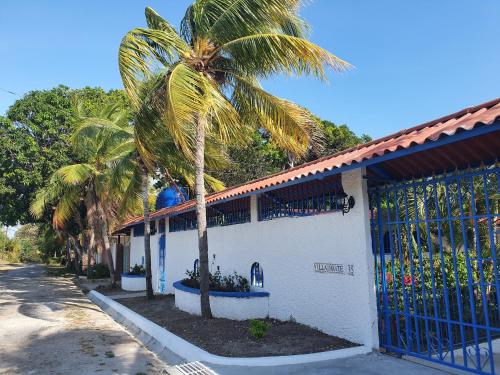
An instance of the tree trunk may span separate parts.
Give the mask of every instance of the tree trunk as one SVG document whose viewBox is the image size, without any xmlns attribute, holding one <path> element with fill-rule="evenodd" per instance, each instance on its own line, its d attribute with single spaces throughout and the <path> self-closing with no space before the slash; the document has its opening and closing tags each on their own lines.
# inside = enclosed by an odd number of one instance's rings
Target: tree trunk
<svg viewBox="0 0 500 375">
<path fill-rule="evenodd" d="M 184 195 L 184 193 L 180 188 L 169 172 L 167 168 L 165 168 L 164 171 L 164 173 L 166 177 L 175 188 L 181 198 L 181 201 L 185 203 L 186 199 Z"/>
<path fill-rule="evenodd" d="M 142 170 L 142 192 L 141 194 L 143 202 L 144 222 L 144 243 L 145 255 L 146 289 L 148 301 L 154 299 L 152 283 L 151 256 L 150 231 L 149 203 L 149 195 L 148 174 L 145 166 L 144 166 L 142 162 L 140 163 Z"/>
<path fill-rule="evenodd" d="M 85 198 L 86 212 L 88 228 L 88 239 L 89 241 L 87 249 L 87 278 L 90 279 L 91 273 L 91 259 L 93 255 L 96 250 L 96 235 L 95 230 L 96 226 L 94 221 L 96 208 L 95 206 L 95 202 L 92 198 L 92 192 L 93 188 L 89 187 Z"/>
<path fill-rule="evenodd" d="M 110 274 L 110 278 L 112 286 L 116 286 L 116 278 L 113 261 L 113 257 L 111 251 L 109 237 L 107 220 L 104 209 L 100 201 L 96 197 L 96 201 L 97 213 L 96 217 L 99 229 L 100 229 L 100 237 L 99 242 L 102 242 L 102 252 L 106 260 Z"/>
<path fill-rule="evenodd" d="M 204 163 L 205 141 L 205 132 L 207 120 L 204 116 L 197 119 L 196 134 L 195 172 L 196 213 L 197 217 L 198 245 L 199 247 L 200 299 L 201 311 L 203 318 L 212 318 L 212 315 L 209 298 L 209 275 L 208 252 L 207 222 L 206 215 L 205 187 L 204 184 Z"/>
<path fill-rule="evenodd" d="M 79 260 L 83 259 L 83 252 L 78 240 L 73 236 L 72 235 L 68 235 L 71 242 L 73 246 L 75 255 L 74 262 L 75 271 L 75 275 L 78 276 L 81 274 L 81 270 Z"/>
<path fill-rule="evenodd" d="M 101 253 L 104 257 L 110 273 L 111 285 L 116 286 L 116 281 L 113 262 L 108 235 L 108 228 L 106 216 L 102 205 L 98 198 L 94 185 L 90 185 L 86 199 L 88 220 L 91 231 L 91 243 L 93 236 L 97 253 Z"/>
<path fill-rule="evenodd" d="M 70 243 L 69 238 L 70 237 L 66 236 L 66 252 L 65 256 L 66 260 L 66 265 L 65 263 L 66 269 L 70 270 L 71 262 Z"/>
</svg>

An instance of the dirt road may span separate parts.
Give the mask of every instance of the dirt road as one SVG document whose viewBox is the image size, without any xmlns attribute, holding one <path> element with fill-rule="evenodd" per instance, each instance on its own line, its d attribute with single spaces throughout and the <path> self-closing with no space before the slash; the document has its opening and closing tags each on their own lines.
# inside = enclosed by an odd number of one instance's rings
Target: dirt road
<svg viewBox="0 0 500 375">
<path fill-rule="evenodd" d="M 11 270 L 0 271 L 0 374 L 130 374 L 134 375 L 151 374 L 166 374 L 166 366 L 115 322 L 87 299 L 69 279 L 50 277 L 45 275 L 44 267 L 37 265 L 23 265 Z"/>
</svg>

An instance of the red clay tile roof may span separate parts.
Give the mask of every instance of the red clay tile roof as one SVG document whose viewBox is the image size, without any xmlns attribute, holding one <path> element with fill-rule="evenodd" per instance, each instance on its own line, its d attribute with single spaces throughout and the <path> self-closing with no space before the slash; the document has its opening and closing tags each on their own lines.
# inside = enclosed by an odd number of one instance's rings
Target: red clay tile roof
<svg viewBox="0 0 500 375">
<path fill-rule="evenodd" d="M 396 133 L 314 161 L 268 176 L 239 185 L 228 188 L 220 192 L 211 194 L 206 197 L 207 204 L 253 192 L 319 173 L 362 162 L 385 154 L 435 141 L 445 136 L 451 136 L 460 131 L 471 130 L 480 125 L 490 125 L 497 120 L 500 120 L 500 98 L 472 107 L 464 109 L 452 114 Z M 162 217 L 192 209 L 195 205 L 195 201 L 191 200 L 176 206 L 162 209 L 152 214 L 151 219 Z M 131 219 L 123 223 L 117 230 L 142 222 L 142 216 Z"/>
</svg>

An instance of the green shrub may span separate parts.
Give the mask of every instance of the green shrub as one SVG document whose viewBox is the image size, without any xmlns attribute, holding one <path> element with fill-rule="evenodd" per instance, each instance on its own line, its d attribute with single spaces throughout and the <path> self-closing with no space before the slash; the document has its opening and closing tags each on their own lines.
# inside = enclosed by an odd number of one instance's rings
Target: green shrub
<svg viewBox="0 0 500 375">
<path fill-rule="evenodd" d="M 110 274 L 108 267 L 103 263 L 99 263 L 94 265 L 91 269 L 89 277 L 92 279 L 96 279 L 107 278 L 111 275 Z"/>
<path fill-rule="evenodd" d="M 218 270 L 214 273 L 209 273 L 209 280 L 210 290 L 228 292 L 249 292 L 250 290 L 248 279 L 236 273 L 235 271 L 233 275 L 222 276 L 220 271 Z M 200 285 L 200 277 L 198 271 L 186 271 L 187 278 L 183 279 L 181 283 L 189 287 L 199 289 Z"/>
<path fill-rule="evenodd" d="M 268 329 L 271 328 L 271 324 L 268 322 L 260 320 L 254 319 L 250 321 L 249 332 L 249 334 L 253 337 L 257 339 L 263 338 L 266 334 Z"/>
<path fill-rule="evenodd" d="M 135 264 L 135 266 L 131 268 L 130 269 L 129 274 L 132 275 L 145 275 L 146 272 L 144 266 Z"/>
</svg>

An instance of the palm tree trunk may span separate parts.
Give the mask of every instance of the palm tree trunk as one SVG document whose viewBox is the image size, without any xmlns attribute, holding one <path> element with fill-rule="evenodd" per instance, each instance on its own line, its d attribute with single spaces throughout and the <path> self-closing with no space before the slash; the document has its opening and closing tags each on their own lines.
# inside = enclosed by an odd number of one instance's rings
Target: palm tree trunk
<svg viewBox="0 0 500 375">
<path fill-rule="evenodd" d="M 87 266 L 86 273 L 88 279 L 90 277 L 91 267 L 91 259 L 95 246 L 95 244 L 93 232 L 91 229 L 86 229 L 85 232 L 85 237 L 87 254 Z"/>
<path fill-rule="evenodd" d="M 142 174 L 142 193 L 141 193 L 143 202 L 144 222 L 144 241 L 145 255 L 146 289 L 148 301 L 154 299 L 152 283 L 151 256 L 150 231 L 149 203 L 149 195 L 148 174 L 146 169 L 144 165 L 140 162 L 143 173 Z"/>
<path fill-rule="evenodd" d="M 200 269 L 199 267 L 200 279 L 200 301 L 202 317 L 207 318 L 212 318 L 212 315 L 209 298 L 208 244 L 206 210 L 204 178 L 204 163 L 205 141 L 205 132 L 207 119 L 201 116 L 197 118 L 196 135 L 195 171 L 195 183 L 196 203 L 197 223 Z"/>
<path fill-rule="evenodd" d="M 74 261 L 75 275 L 79 277 L 80 273 L 79 260 L 83 258 L 82 257 L 83 253 L 81 248 L 80 247 L 79 242 L 73 235 L 69 234 L 68 233 L 68 238 L 74 249 L 74 255 L 75 253 Z"/>
<path fill-rule="evenodd" d="M 65 255 L 66 259 L 66 263 L 65 265 L 67 269 L 70 269 L 71 263 L 70 245 L 69 237 L 67 235 L 66 237 L 66 253 Z"/>
<path fill-rule="evenodd" d="M 87 213 L 89 225 L 91 232 L 91 242 L 93 237 L 95 242 L 97 253 L 101 253 L 105 258 L 110 274 L 111 283 L 114 287 L 116 285 L 116 281 L 113 262 L 108 235 L 108 228 L 107 221 L 103 207 L 97 196 L 94 185 L 91 183 L 86 197 Z"/>
<path fill-rule="evenodd" d="M 90 186 L 85 197 L 86 212 L 86 216 L 88 228 L 88 239 L 89 241 L 87 249 L 87 278 L 89 279 L 91 275 L 91 258 L 96 250 L 96 233 L 95 231 L 96 225 L 94 221 L 96 208 L 94 200 L 92 198 L 92 190 L 93 190 Z"/>
<path fill-rule="evenodd" d="M 106 260 L 109 270 L 110 274 L 110 278 L 112 286 L 116 286 L 116 278 L 114 266 L 113 261 L 113 257 L 111 251 L 109 237 L 107 219 L 105 214 L 104 209 L 100 201 L 96 198 L 96 206 L 97 210 L 96 221 L 100 230 L 100 241 L 102 241 L 102 250 Z"/>
</svg>

